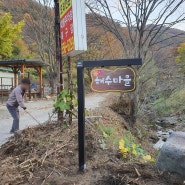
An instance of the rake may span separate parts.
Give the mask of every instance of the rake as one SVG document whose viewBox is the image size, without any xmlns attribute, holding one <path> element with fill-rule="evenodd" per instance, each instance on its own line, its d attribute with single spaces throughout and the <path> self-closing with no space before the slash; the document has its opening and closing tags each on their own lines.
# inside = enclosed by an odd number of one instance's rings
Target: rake
<svg viewBox="0 0 185 185">
<path fill-rule="evenodd" d="M 30 117 L 34 120 L 40 125 L 42 124 L 31 114 L 32 113 L 27 112 Z"/>
</svg>

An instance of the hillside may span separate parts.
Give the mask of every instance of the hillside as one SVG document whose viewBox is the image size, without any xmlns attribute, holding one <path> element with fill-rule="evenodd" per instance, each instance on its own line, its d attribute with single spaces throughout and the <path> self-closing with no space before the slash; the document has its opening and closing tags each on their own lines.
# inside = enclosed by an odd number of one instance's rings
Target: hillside
<svg viewBox="0 0 185 185">
<path fill-rule="evenodd" d="M 23 38 L 28 47 L 33 53 L 38 54 L 36 39 L 34 33 L 32 29 L 37 24 L 41 30 L 42 34 L 47 35 L 47 33 L 44 29 L 44 26 L 40 24 L 51 24 L 51 29 L 54 25 L 54 11 L 50 8 L 46 8 L 49 13 L 45 14 L 40 12 L 47 10 L 43 8 L 43 6 L 34 0 L 23 0 L 25 1 L 19 0 L 10 1 L 4 0 L 0 0 L 0 13 L 10 12 L 13 16 L 13 20 L 16 22 L 23 20 L 25 21 L 25 26 L 23 30 Z M 93 52 L 99 56 L 91 56 L 91 59 L 95 58 L 98 59 L 124 58 L 124 54 L 122 51 L 122 47 L 118 40 L 110 33 L 105 30 L 102 25 L 95 22 L 95 17 L 91 14 L 87 14 L 87 21 L 88 41 L 88 45 L 89 49 L 87 55 L 94 50 Z M 184 37 L 183 35 L 185 32 L 177 29 L 171 28 L 166 31 L 161 40 L 165 40 L 161 43 L 159 43 L 159 47 L 163 47 L 173 43 L 172 45 L 175 46 L 184 41 Z M 126 33 L 126 28 L 123 28 L 123 34 Z M 177 34 L 180 36 L 176 38 L 173 37 Z M 101 54 L 95 52 L 100 51 L 101 47 Z M 99 45 L 96 49 L 94 45 Z M 46 22 L 41 20 L 46 19 Z M 148 25 L 149 28 L 153 25 Z M 171 37 L 171 39 L 166 39 Z M 103 42 L 98 42 L 98 40 Z M 104 43 L 106 47 L 105 50 Z M 91 47 L 93 44 L 93 48 Z M 31 22 L 34 21 L 35 23 Z"/>
<path fill-rule="evenodd" d="M 174 46 L 175 46 L 183 42 L 184 42 L 185 38 L 184 40 L 185 36 L 185 31 L 180 30 L 175 28 L 169 28 L 165 26 L 160 30 L 160 32 L 165 32 L 165 33 L 161 39 L 160 37 L 158 41 L 159 43 L 162 39 L 163 43 L 162 41 L 159 45 L 163 47 L 166 46 L 173 44 L 171 45 Z M 152 25 L 147 25 L 147 29 L 150 30 L 153 26 L 154 28 L 154 25 L 150 24 Z M 161 26 L 159 26 L 155 26 L 155 27 L 156 30 L 157 32 L 160 27 Z M 172 38 L 170 39 L 167 38 Z M 165 40 L 166 39 L 168 40 Z"/>
<path fill-rule="evenodd" d="M 14 21 L 17 22 L 24 19 L 25 23 L 23 31 L 23 37 L 24 43 L 18 44 L 20 45 L 22 44 L 26 49 L 23 51 L 29 50 L 29 57 L 39 57 L 43 60 L 49 63 L 52 67 L 46 72 L 49 74 L 48 78 L 52 78 L 49 80 L 54 82 L 56 77 L 55 54 L 54 20 L 54 13 L 53 9 L 46 7 L 45 8 L 40 4 L 34 0 L 13 0 L 15 1 L 0 0 L 0 10 L 1 14 L 6 12 L 10 12 L 13 16 Z M 151 61 L 141 75 L 145 77 L 144 81 L 153 80 L 148 86 L 148 82 L 144 84 L 144 88 L 146 88 L 146 92 L 150 94 L 154 91 L 160 89 L 166 91 L 167 90 L 174 91 L 171 89 L 175 89 L 179 86 L 177 85 L 182 83 L 182 79 L 178 77 L 178 66 L 175 61 L 175 51 L 177 46 L 185 40 L 184 32 L 180 30 L 172 28 L 169 28 L 163 36 L 162 38 L 159 38 L 159 44 L 154 48 L 158 51 L 152 51 L 153 56 Z M 107 59 L 124 58 L 125 56 L 121 42 L 111 33 L 104 28 L 101 24 L 97 24 L 93 15 L 89 13 L 86 17 L 87 23 L 88 47 L 88 51 L 74 58 L 73 61 L 82 60 L 90 60 Z M 86 70 L 86 79 L 89 84 L 90 82 L 90 70 Z M 127 29 L 122 27 L 121 31 L 123 32 L 124 38 L 127 38 Z M 76 79 L 75 67 L 74 69 L 73 75 Z M 25 51 L 21 53 L 23 53 L 19 57 L 24 56 Z M 148 25 L 149 30 L 153 25 Z M 67 66 L 65 63 L 65 70 L 67 70 Z M 165 26 L 161 31 L 166 30 Z M 173 81 L 177 81 L 178 83 L 173 83 Z M 179 37 L 175 37 L 175 35 L 179 35 Z M 148 72 L 150 69 L 150 73 Z M 171 84 L 175 84 L 172 86 Z"/>
</svg>

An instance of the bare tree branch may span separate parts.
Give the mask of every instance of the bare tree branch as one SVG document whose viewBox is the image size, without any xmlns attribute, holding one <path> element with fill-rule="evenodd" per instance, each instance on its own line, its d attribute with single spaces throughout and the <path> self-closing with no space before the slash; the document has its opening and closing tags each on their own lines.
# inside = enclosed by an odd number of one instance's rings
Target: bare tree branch
<svg viewBox="0 0 185 185">
<path fill-rule="evenodd" d="M 145 61 L 145 57 L 150 53 L 154 46 L 162 42 L 163 35 L 172 27 L 185 20 L 185 12 L 180 13 L 177 16 L 176 14 L 184 5 L 185 0 L 132 0 L 117 0 L 117 8 L 116 3 L 110 0 L 89 0 L 85 3 L 92 14 L 96 17 L 96 22 L 100 22 L 105 28 L 108 32 L 109 31 L 114 34 L 121 43 L 125 52 L 128 55 L 125 57 L 142 57 Z M 128 34 L 127 39 L 123 31 L 122 27 L 126 27 Z M 116 12 L 116 9 L 119 15 L 114 16 L 114 12 Z M 166 41 L 170 39 L 170 36 L 169 39 L 164 39 L 163 41 Z M 116 20 L 116 17 L 118 17 L 119 20 Z M 173 34 L 172 38 L 176 37 Z M 178 38 L 179 34 L 176 35 Z M 176 17 L 177 18 L 171 18 Z"/>
</svg>

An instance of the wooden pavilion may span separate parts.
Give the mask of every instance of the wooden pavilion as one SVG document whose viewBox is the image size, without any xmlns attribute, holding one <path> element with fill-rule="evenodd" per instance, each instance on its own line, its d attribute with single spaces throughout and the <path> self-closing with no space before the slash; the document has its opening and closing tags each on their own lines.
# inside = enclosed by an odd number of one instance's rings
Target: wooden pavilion
<svg viewBox="0 0 185 185">
<path fill-rule="evenodd" d="M 18 73 L 21 72 L 21 79 L 25 77 L 25 69 L 27 68 L 31 68 L 35 69 L 38 73 L 39 77 L 39 87 L 40 87 L 39 91 L 34 94 L 38 94 L 42 95 L 42 88 L 43 84 L 42 73 L 42 67 L 47 65 L 45 63 L 39 60 L 28 60 L 22 59 L 20 60 L 0 60 L 0 67 L 11 68 L 14 74 L 14 86 L 15 88 L 18 84 Z"/>
</svg>

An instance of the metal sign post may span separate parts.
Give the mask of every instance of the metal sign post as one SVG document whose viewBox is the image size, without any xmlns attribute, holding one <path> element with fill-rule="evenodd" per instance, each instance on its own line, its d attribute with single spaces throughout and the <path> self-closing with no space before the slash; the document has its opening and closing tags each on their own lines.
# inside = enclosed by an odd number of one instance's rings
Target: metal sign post
<svg viewBox="0 0 185 185">
<path fill-rule="evenodd" d="M 91 61 L 81 61 L 77 62 L 77 75 L 78 95 L 78 137 L 79 157 L 79 169 L 80 171 L 84 171 L 86 169 L 85 158 L 85 105 L 84 86 L 84 68 L 89 67 L 98 67 L 123 66 L 142 65 L 142 59 L 121 59 L 117 60 L 111 60 Z"/>
<path fill-rule="evenodd" d="M 84 71 L 83 62 L 78 62 L 77 65 L 77 76 L 78 94 L 78 137 L 79 155 L 79 170 L 82 171 L 86 168 L 85 163 L 85 110 L 84 112 L 85 106 L 84 88 Z"/>
</svg>

